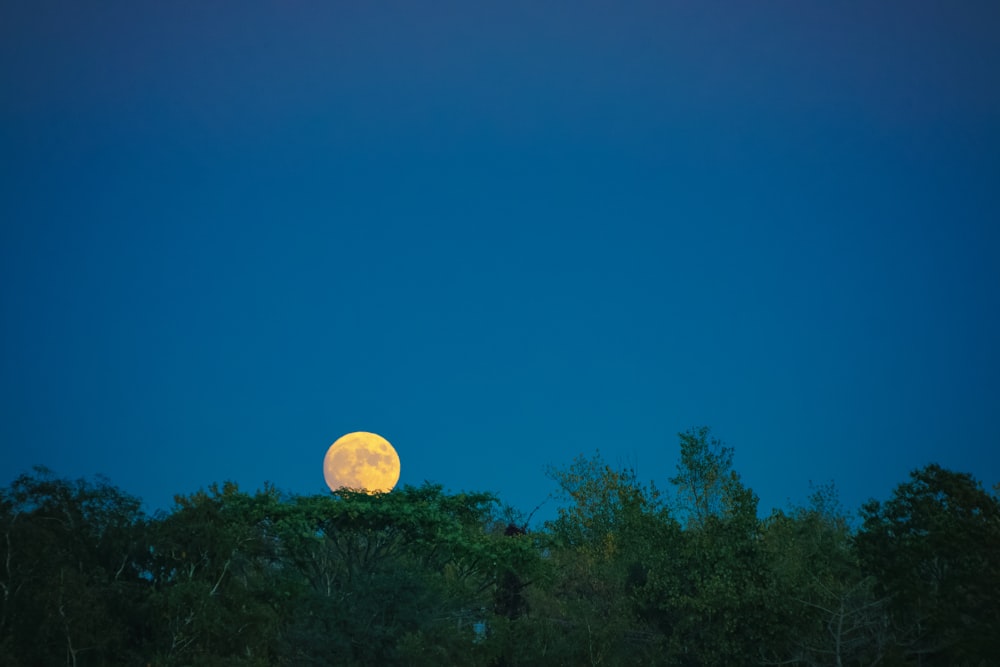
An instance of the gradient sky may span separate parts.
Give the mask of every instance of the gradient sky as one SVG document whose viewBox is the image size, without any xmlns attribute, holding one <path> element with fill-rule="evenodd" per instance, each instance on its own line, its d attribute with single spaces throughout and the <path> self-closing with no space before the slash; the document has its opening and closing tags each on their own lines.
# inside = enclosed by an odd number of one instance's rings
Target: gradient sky
<svg viewBox="0 0 1000 667">
<path fill-rule="evenodd" d="M 267 480 L 292 493 L 323 492 L 322 458 L 331 441 L 350 430 L 376 431 L 392 441 L 403 461 L 401 482 L 494 492 L 528 512 L 554 489 L 543 470 L 599 448 L 609 463 L 637 465 L 640 477 L 665 483 L 678 460 L 677 432 L 703 424 L 736 450 L 736 467 L 761 498 L 762 514 L 808 495 L 810 482 L 835 481 L 847 508 L 887 494 L 913 469 L 930 462 L 972 473 L 989 486 L 1000 478 L 1000 2 L 442 2 L 6 0 L 0 14 L 0 485 L 39 462 L 70 478 L 101 473 L 154 508 L 170 508 L 172 496 L 228 479 L 251 491 Z"/>
</svg>

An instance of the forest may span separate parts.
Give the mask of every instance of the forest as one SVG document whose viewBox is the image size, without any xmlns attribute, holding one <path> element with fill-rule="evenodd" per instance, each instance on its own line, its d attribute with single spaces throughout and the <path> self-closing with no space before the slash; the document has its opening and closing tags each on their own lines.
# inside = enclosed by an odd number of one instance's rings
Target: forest
<svg viewBox="0 0 1000 667">
<path fill-rule="evenodd" d="M 680 463 L 662 486 L 640 480 L 634 470 L 610 465 L 597 452 L 548 471 L 559 491 L 557 517 L 539 526 L 489 493 L 453 493 L 429 483 L 372 495 L 346 489 L 325 495 L 297 496 L 269 486 L 250 493 L 229 482 L 177 498 L 172 508 L 147 517 L 140 502 L 105 479 L 63 480 L 42 467 L 21 475 L 0 491 L 0 664 L 11 666 L 464 665 L 490 667 L 540 665 L 823 665 L 997 665 L 1000 652 L 1000 488 L 985 489 L 972 475 L 930 464 L 909 474 L 885 500 L 872 500 L 850 515 L 840 505 L 833 485 L 814 487 L 808 502 L 759 517 L 757 497 L 733 468 L 733 451 L 703 427 L 679 433 Z"/>
</svg>

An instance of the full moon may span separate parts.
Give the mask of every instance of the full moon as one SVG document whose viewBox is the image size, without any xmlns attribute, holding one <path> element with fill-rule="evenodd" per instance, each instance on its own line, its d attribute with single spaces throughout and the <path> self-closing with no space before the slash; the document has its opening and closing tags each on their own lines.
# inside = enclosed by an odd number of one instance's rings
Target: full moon
<svg viewBox="0 0 1000 667">
<path fill-rule="evenodd" d="M 397 453 L 387 440 L 377 434 L 360 431 L 347 434 L 336 440 L 329 448 L 324 458 L 323 467 L 324 478 L 331 490 L 336 491 L 342 488 L 361 490 L 369 494 L 391 491 L 398 481 L 400 474 L 400 460 Z"/>
</svg>

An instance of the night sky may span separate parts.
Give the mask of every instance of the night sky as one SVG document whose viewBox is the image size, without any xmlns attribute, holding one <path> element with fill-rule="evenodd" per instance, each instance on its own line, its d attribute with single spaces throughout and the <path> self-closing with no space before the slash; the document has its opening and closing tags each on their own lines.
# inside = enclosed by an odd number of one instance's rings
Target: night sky
<svg viewBox="0 0 1000 667">
<path fill-rule="evenodd" d="M 324 493 L 321 462 L 329 443 L 350 430 L 372 430 L 390 439 L 402 458 L 401 483 L 493 492 L 527 512 L 555 489 L 543 471 L 599 449 L 607 461 L 665 485 L 678 460 L 677 432 L 704 424 L 735 450 L 736 469 L 761 498 L 761 514 L 807 497 L 810 483 L 835 482 L 848 509 L 888 494 L 912 469 L 935 461 L 994 485 L 1000 478 L 1000 10 L 998 2 L 442 2 L 5 0 L 0 15 L 0 485 L 40 463 L 69 478 L 103 474 L 155 510 L 214 481 L 233 480 L 250 492 L 268 481 L 291 493 Z"/>
</svg>

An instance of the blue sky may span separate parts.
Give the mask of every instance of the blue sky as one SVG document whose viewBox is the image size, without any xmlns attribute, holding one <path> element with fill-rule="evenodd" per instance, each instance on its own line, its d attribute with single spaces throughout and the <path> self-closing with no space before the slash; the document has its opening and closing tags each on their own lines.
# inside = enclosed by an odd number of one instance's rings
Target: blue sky
<svg viewBox="0 0 1000 667">
<path fill-rule="evenodd" d="M 887 493 L 913 469 L 931 461 L 1000 482 L 1000 39 L 1000 6 L 993 2 L 689 3 L 250 2 L 86 3 L 7 1 L 0 14 L 0 483 L 41 462 L 68 478 L 101 473 L 154 508 L 169 508 L 172 496 L 230 478 L 250 491 L 268 480 L 293 493 L 323 492 L 321 460 L 330 442 L 350 430 L 376 431 L 392 441 L 402 458 L 402 484 L 431 480 L 451 489 L 488 490 L 527 512 L 554 490 L 543 469 L 595 451 L 662 483 L 675 471 L 678 431 L 704 424 L 736 451 L 736 467 L 761 498 L 762 511 L 805 498 L 812 482 L 835 481 L 848 508 Z"/>
</svg>

